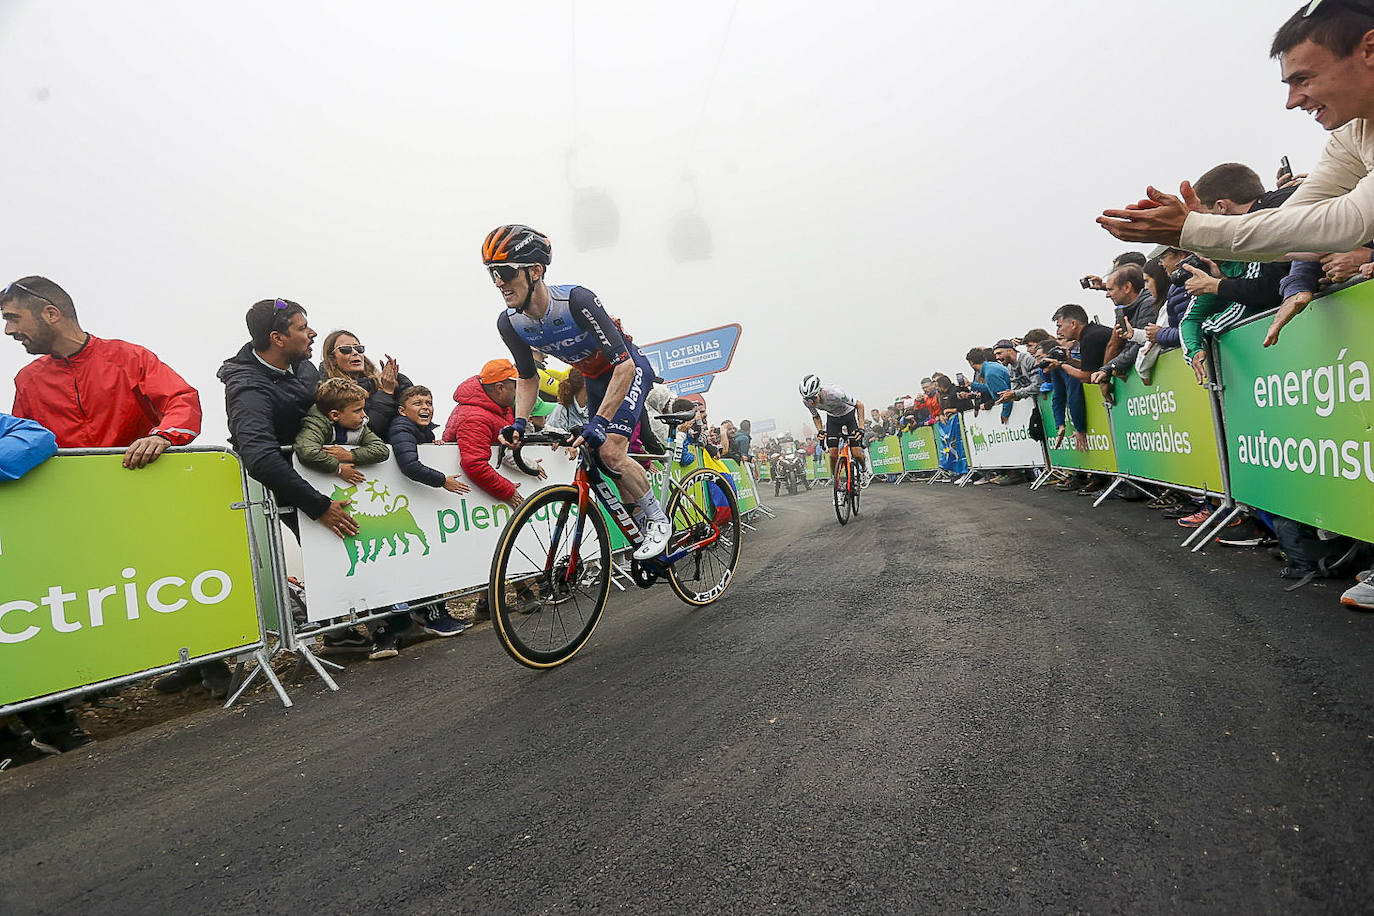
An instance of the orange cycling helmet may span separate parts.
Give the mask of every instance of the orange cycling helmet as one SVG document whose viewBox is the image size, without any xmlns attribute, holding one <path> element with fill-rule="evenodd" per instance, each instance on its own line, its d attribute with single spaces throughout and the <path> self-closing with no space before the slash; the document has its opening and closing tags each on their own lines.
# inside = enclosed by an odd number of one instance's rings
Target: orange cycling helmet
<svg viewBox="0 0 1374 916">
<path fill-rule="evenodd" d="M 501 264 L 522 265 L 538 264 L 548 266 L 551 261 L 551 245 L 547 236 L 536 230 L 522 224 L 507 224 L 492 230 L 485 239 L 482 248 L 483 263 L 488 266 Z"/>
</svg>

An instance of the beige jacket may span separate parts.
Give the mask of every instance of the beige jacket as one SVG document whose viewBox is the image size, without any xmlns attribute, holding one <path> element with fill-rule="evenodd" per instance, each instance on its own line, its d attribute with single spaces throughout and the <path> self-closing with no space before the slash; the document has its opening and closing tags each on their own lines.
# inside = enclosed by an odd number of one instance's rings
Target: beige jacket
<svg viewBox="0 0 1374 916">
<path fill-rule="evenodd" d="M 1322 156 L 1310 174 L 1281 207 L 1236 216 L 1190 213 L 1183 226 L 1181 248 L 1212 257 L 1243 261 L 1273 261 L 1291 252 L 1338 252 L 1352 250 L 1374 239 L 1374 129 L 1367 120 L 1357 119 L 1332 132 Z"/>
</svg>

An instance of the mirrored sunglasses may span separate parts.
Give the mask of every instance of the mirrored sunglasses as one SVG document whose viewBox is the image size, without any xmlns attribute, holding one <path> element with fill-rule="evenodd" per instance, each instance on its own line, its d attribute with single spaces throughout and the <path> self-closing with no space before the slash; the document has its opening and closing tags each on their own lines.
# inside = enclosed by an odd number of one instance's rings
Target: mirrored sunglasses
<svg viewBox="0 0 1374 916">
<path fill-rule="evenodd" d="M 489 273 L 494 281 L 508 282 L 514 278 L 521 269 L 532 266 L 528 264 L 505 264 L 503 265 L 489 265 Z"/>
</svg>

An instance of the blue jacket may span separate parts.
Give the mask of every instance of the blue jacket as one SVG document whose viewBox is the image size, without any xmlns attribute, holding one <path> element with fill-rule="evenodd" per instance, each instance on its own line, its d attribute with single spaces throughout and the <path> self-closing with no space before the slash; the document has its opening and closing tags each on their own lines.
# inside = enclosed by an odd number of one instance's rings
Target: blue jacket
<svg viewBox="0 0 1374 916">
<path fill-rule="evenodd" d="M 403 473 L 409 478 L 432 487 L 442 487 L 448 477 L 440 471 L 429 467 L 419 460 L 418 445 L 422 443 L 433 443 L 435 439 L 435 423 L 423 428 L 403 415 L 397 415 L 391 421 L 388 431 L 388 438 L 397 463 Z"/>
<path fill-rule="evenodd" d="M 995 401 L 1002 392 L 1012 389 L 1010 375 L 1006 367 L 994 360 L 987 360 L 982 365 L 980 372 L 984 381 L 975 381 L 969 386 L 974 390 L 986 394 Z M 1009 417 L 1013 408 L 1012 402 L 1008 402 L 1002 406 L 1002 417 Z"/>
<path fill-rule="evenodd" d="M 1065 410 L 1066 406 L 1075 431 L 1086 432 L 1087 427 L 1086 412 L 1086 404 L 1081 381 L 1065 372 L 1058 369 L 1047 373 L 1052 386 L 1051 407 L 1056 426 L 1056 430 L 1065 426 Z M 1079 358 L 1081 354 L 1076 344 L 1070 354 L 1074 358 Z"/>
<path fill-rule="evenodd" d="M 1192 298 L 1182 285 L 1172 284 L 1169 289 L 1166 305 L 1170 326 L 1160 328 L 1156 336 L 1156 343 L 1161 349 L 1178 348 L 1182 346 L 1180 326 Z"/>
<path fill-rule="evenodd" d="M 56 436 L 36 421 L 16 417 L 0 411 L 0 480 L 17 480 L 57 452 Z"/>
</svg>

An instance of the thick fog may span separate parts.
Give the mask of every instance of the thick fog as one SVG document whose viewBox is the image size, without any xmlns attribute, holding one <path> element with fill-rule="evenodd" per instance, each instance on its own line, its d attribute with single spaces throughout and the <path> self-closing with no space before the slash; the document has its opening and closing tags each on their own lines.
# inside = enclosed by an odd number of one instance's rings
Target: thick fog
<svg viewBox="0 0 1374 916">
<path fill-rule="evenodd" d="M 1149 181 L 1170 189 L 1221 161 L 1247 162 L 1270 184 L 1282 154 L 1304 172 L 1318 156 L 1326 134 L 1300 112 L 1289 112 L 1268 43 L 1294 2 L 1001 2 L 926 4 L 708 0 L 689 5 L 588 0 L 502 4 L 110 1 L 93 2 L 0 1 L 0 105 L 4 128 L 0 274 L 48 276 L 71 292 L 86 330 L 147 345 L 202 391 L 206 443 L 224 442 L 223 395 L 214 370 L 247 339 L 242 314 L 255 299 L 298 299 L 321 336 L 338 326 L 354 330 L 373 354 L 393 354 L 413 380 L 434 388 L 441 422 L 456 384 L 505 351 L 494 329 L 502 303 L 480 263 L 480 240 L 497 223 L 528 222 L 553 238 L 552 282 L 586 285 L 641 343 L 737 321 L 744 329 L 732 366 L 706 394 L 712 419 L 775 418 L 783 428 L 803 426 L 796 381 L 810 371 L 877 406 L 917 389 L 922 374 L 963 370 L 966 349 L 1041 326 L 1066 301 L 1107 316 L 1106 298 L 1077 284 L 1125 248 L 1092 223 L 1099 210 L 1138 199 Z M 588 197 L 614 204 L 619 232 L 610 246 L 579 251 L 574 219 L 591 214 Z M 669 245 L 676 220 L 699 220 L 710 232 L 708 256 L 685 260 Z M 0 339 L 0 407 L 11 404 L 13 376 L 30 358 L 16 342 Z"/>
</svg>

